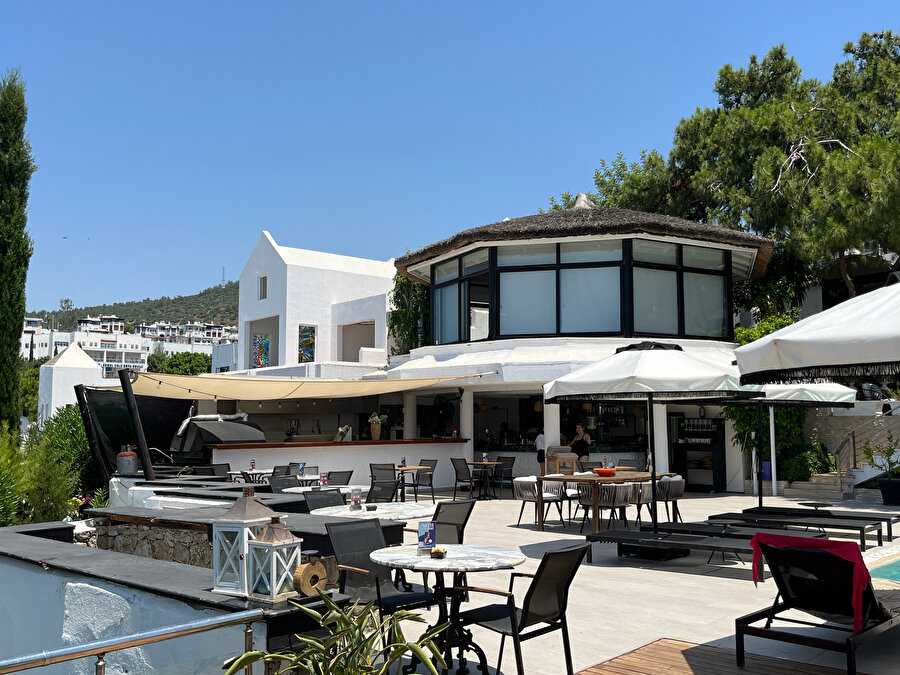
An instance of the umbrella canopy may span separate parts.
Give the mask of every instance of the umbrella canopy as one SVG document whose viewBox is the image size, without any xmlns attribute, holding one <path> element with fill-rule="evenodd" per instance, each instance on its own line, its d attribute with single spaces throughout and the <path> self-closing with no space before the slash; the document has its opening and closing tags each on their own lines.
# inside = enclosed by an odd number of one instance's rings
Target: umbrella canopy
<svg viewBox="0 0 900 675">
<path fill-rule="evenodd" d="M 806 381 L 838 376 L 863 377 L 900 374 L 900 284 L 893 284 L 851 299 L 736 349 L 735 354 L 743 383 Z"/>
</svg>

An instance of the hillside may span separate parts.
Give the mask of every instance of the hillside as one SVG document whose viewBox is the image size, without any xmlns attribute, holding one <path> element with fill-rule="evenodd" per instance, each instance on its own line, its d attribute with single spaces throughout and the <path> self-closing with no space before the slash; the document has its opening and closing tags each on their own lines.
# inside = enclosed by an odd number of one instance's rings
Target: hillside
<svg viewBox="0 0 900 675">
<path fill-rule="evenodd" d="M 77 317 L 105 315 L 113 314 L 131 323 L 163 321 L 179 324 L 191 321 L 207 322 L 228 325 L 237 325 L 238 315 L 238 282 L 231 281 L 222 286 L 211 287 L 193 295 L 172 297 L 164 296 L 158 299 L 149 299 L 80 308 L 76 308 Z M 28 310 L 28 316 L 44 317 L 51 314 L 55 324 L 62 317 L 59 308 L 52 311 L 46 310 Z"/>
</svg>

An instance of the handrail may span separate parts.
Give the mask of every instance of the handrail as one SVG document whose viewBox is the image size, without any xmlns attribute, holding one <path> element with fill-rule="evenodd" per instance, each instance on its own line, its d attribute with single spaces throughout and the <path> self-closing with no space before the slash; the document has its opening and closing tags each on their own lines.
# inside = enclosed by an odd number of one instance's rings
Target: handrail
<svg viewBox="0 0 900 675">
<path fill-rule="evenodd" d="M 254 621 L 263 618 L 264 612 L 260 609 L 239 612 L 209 619 L 204 619 L 183 624 L 150 630 L 130 635 L 102 640 L 51 650 L 47 650 L 0 661 L 0 675 L 11 673 L 92 656 L 98 656 L 96 672 L 105 673 L 104 655 L 110 652 L 158 642 L 240 624 L 247 624 L 248 628 L 245 632 L 245 650 L 252 648 L 252 632 L 248 626 Z"/>
</svg>

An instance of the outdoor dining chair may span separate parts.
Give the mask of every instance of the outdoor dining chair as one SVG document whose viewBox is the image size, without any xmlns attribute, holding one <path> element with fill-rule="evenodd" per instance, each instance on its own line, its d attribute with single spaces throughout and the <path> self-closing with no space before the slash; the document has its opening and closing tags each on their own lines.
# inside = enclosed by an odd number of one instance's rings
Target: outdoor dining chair
<svg viewBox="0 0 900 675">
<path fill-rule="evenodd" d="M 578 471 L 583 472 L 591 472 L 595 468 L 603 468 L 603 462 L 599 461 L 582 461 L 578 460 L 577 463 Z"/>
<path fill-rule="evenodd" d="M 326 523 L 325 527 L 333 549 L 339 573 L 339 591 L 357 599 L 363 604 L 374 601 L 381 617 L 401 609 L 412 609 L 431 606 L 436 602 L 431 591 L 422 587 L 411 586 L 411 591 L 400 590 L 392 577 L 390 568 L 375 563 L 369 558 L 372 552 L 387 546 L 378 519 L 352 520 L 345 523 Z"/>
<path fill-rule="evenodd" d="M 494 473 L 491 482 L 498 486 L 499 494 L 499 498 L 502 499 L 503 487 L 505 482 L 509 483 L 511 491 L 512 487 L 513 472 L 516 456 L 497 456 L 496 461 L 501 462 L 494 467 Z"/>
<path fill-rule="evenodd" d="M 534 521 L 537 522 L 537 477 L 530 477 L 518 477 L 513 479 L 513 487 L 514 497 L 522 501 L 520 512 L 516 525 L 518 528 L 526 503 L 534 503 Z M 542 497 L 548 514 L 551 505 L 555 504 L 559 512 L 560 522 L 564 525 L 562 510 L 561 506 L 563 499 L 560 493 L 563 487 L 563 483 L 553 483 L 549 482 L 544 485 Z"/>
<path fill-rule="evenodd" d="M 506 636 L 512 637 L 517 674 L 524 675 L 525 671 L 520 642 L 557 630 L 561 631 L 567 675 L 574 674 L 566 615 L 569 589 L 590 545 L 582 544 L 577 547 L 545 552 L 535 574 L 516 572 L 511 573 L 508 591 L 464 586 L 456 586 L 453 592 L 486 593 L 505 598 L 507 602 L 502 602 L 464 611 L 458 615 L 461 626 L 476 625 L 500 634 L 500 651 L 495 672 L 500 672 Z M 515 580 L 522 577 L 531 577 L 532 581 L 526 593 L 521 608 L 516 606 L 513 590 Z"/>
<path fill-rule="evenodd" d="M 450 457 L 455 474 L 453 498 L 454 502 L 457 497 L 457 489 L 462 485 L 466 485 L 470 493 L 472 492 L 472 474 L 466 459 L 457 457 Z"/>
<path fill-rule="evenodd" d="M 290 467 L 289 465 L 274 465 L 271 476 L 286 476 L 291 474 Z"/>
<path fill-rule="evenodd" d="M 304 498 L 310 513 L 316 509 L 333 506 L 340 506 L 344 505 L 344 498 L 339 489 L 331 489 L 333 490 L 309 491 L 304 493 Z"/>
<path fill-rule="evenodd" d="M 632 503 L 637 507 L 636 520 L 639 529 L 642 522 L 642 507 L 646 507 L 648 514 L 652 517 L 651 511 L 652 495 L 652 481 L 644 481 L 633 484 L 637 486 L 633 497 L 634 501 Z"/>
<path fill-rule="evenodd" d="M 391 463 L 370 463 L 370 488 L 366 498 L 367 503 L 395 501 L 400 480 L 396 475 L 395 465 Z"/>
<path fill-rule="evenodd" d="M 273 493 L 282 493 L 285 488 L 299 486 L 299 482 L 295 476 L 291 475 L 287 475 L 277 476 L 273 475 L 267 477 L 267 481 L 270 488 Z"/>
<path fill-rule="evenodd" d="M 685 480 L 680 477 L 670 478 L 666 477 L 657 482 L 657 502 L 665 504 L 667 519 L 671 522 L 683 522 L 683 519 L 678 508 L 678 499 L 683 496 L 685 487 Z"/>
<path fill-rule="evenodd" d="M 349 485 L 351 477 L 354 472 L 353 470 L 341 470 L 337 471 L 329 471 L 327 474 L 327 479 L 328 485 L 341 486 Z"/>
<path fill-rule="evenodd" d="M 319 475 L 319 466 L 313 465 L 304 464 L 302 467 L 302 473 L 305 477 L 314 478 Z"/>
<path fill-rule="evenodd" d="M 607 523 L 607 528 L 611 530 L 613 520 L 617 512 L 621 510 L 622 514 L 621 520 L 627 530 L 629 529 L 627 520 L 624 516 L 624 510 L 632 501 L 635 490 L 634 484 L 628 483 L 620 484 L 607 484 L 599 486 L 599 504 L 601 509 L 606 508 L 611 509 Z"/>
<path fill-rule="evenodd" d="M 288 473 L 296 476 L 301 474 L 305 468 L 305 462 L 289 462 L 288 469 Z"/>
<path fill-rule="evenodd" d="M 411 483 L 406 483 L 407 487 L 412 488 L 414 492 L 414 498 L 417 503 L 418 499 L 418 490 L 420 487 L 430 489 L 433 504 L 436 502 L 433 485 L 434 471 L 438 461 L 437 459 L 420 459 L 419 466 L 423 466 L 428 468 L 416 471 L 415 478 Z"/>
</svg>

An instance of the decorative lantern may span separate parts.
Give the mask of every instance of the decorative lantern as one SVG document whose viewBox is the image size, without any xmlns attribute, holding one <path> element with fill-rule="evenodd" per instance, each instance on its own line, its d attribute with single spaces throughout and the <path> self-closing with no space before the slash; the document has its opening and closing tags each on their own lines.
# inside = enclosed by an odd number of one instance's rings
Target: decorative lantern
<svg viewBox="0 0 900 675">
<path fill-rule="evenodd" d="M 272 601 L 276 601 L 287 595 L 295 595 L 293 587 L 295 571 L 300 561 L 302 539 L 294 537 L 287 526 L 280 521 L 280 515 L 274 515 L 257 537 L 249 542 L 248 563 L 248 591 L 251 596 Z"/>
<path fill-rule="evenodd" d="M 242 495 L 221 518 L 213 520 L 213 552 L 214 592 L 247 596 L 248 592 L 247 559 L 249 541 L 256 537 L 275 514 L 273 510 L 254 498 L 254 491 L 252 487 L 245 487 Z"/>
</svg>

